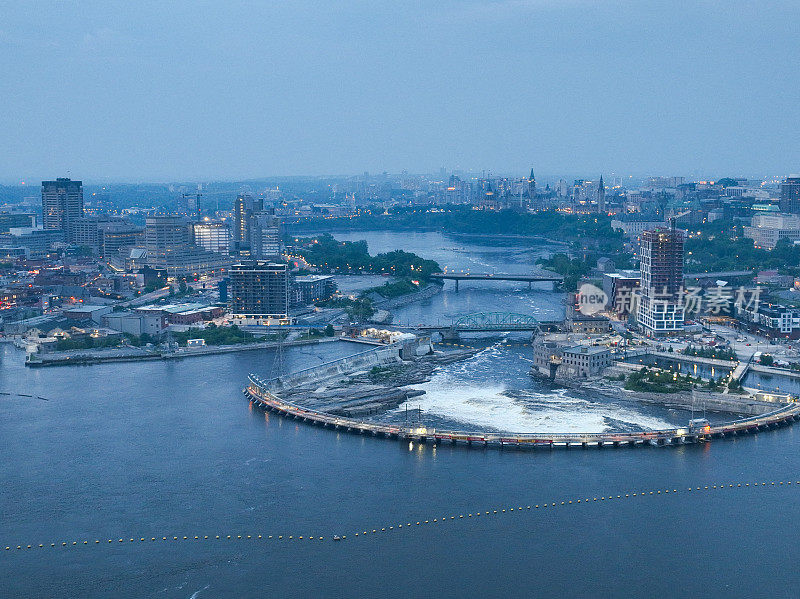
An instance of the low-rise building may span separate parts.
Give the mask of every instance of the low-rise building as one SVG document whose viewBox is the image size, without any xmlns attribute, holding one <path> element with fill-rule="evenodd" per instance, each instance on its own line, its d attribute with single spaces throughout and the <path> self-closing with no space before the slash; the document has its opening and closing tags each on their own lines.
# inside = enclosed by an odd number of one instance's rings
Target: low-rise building
<svg viewBox="0 0 800 599">
<path fill-rule="evenodd" d="M 757 303 L 750 306 L 744 304 L 735 306 L 736 314 L 739 319 L 747 328 L 753 332 L 759 333 L 771 338 L 784 338 L 795 339 L 800 338 L 800 309 L 787 307 L 779 304 L 771 304 Z"/>
<path fill-rule="evenodd" d="M 750 226 L 743 227 L 744 236 L 753 240 L 756 247 L 772 250 L 776 245 L 783 238 L 793 242 L 800 240 L 800 216 L 793 214 L 785 214 L 762 212 L 752 216 Z"/>
<path fill-rule="evenodd" d="M 144 314 L 128 311 L 122 312 L 111 312 L 103 316 L 103 325 L 112 329 L 137 336 L 147 334 L 154 337 L 160 335 L 166 324 L 166 320 L 163 316 L 154 314 Z"/>
<path fill-rule="evenodd" d="M 561 368 L 564 376 L 583 378 L 600 375 L 604 369 L 612 365 L 612 358 L 610 349 L 602 346 L 593 346 L 578 345 L 562 349 L 562 357 Z"/>
<path fill-rule="evenodd" d="M 74 321 L 85 321 L 90 320 L 98 324 L 102 324 L 104 316 L 112 311 L 112 306 L 108 305 L 96 305 L 82 304 L 64 311 L 64 316 L 68 319 Z"/>
<path fill-rule="evenodd" d="M 607 273 L 603 275 L 603 290 L 607 299 L 607 309 L 620 317 L 627 317 L 631 312 L 635 313 L 635 303 L 641 280 L 641 275 L 639 271 L 631 270 L 624 270 L 614 273 Z"/>
<path fill-rule="evenodd" d="M 305 275 L 301 276 L 296 276 L 294 280 L 294 298 L 297 304 L 306 305 L 325 300 L 330 298 L 335 292 L 337 287 L 334 279 L 332 275 Z"/>
</svg>

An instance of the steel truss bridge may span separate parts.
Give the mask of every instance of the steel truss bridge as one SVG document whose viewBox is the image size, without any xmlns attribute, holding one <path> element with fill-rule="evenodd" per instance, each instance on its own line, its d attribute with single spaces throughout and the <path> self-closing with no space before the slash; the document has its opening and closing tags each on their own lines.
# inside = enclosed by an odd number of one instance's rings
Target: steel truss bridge
<svg viewBox="0 0 800 599">
<path fill-rule="evenodd" d="M 437 331 L 449 331 L 454 333 L 465 332 L 501 332 L 524 331 L 538 331 L 542 325 L 551 324 L 547 322 L 543 322 L 530 315 L 510 312 L 482 312 L 465 315 L 453 320 L 450 325 L 425 326 L 418 327 L 418 330 Z"/>
</svg>

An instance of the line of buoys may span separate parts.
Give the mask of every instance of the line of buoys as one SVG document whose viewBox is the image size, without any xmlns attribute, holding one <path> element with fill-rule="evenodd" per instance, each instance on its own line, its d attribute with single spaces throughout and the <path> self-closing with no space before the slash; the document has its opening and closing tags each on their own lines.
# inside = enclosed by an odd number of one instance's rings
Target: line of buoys
<svg viewBox="0 0 800 599">
<path fill-rule="evenodd" d="M 594 502 L 598 501 L 598 497 L 579 499 L 565 499 L 558 502 L 546 502 L 539 504 L 527 505 L 523 510 L 523 506 L 493 509 L 482 512 L 467 513 L 467 519 L 476 516 L 515 512 L 543 508 Z M 772 481 L 774 482 L 737 483 L 688 487 L 687 492 L 741 488 L 787 487 L 792 485 L 793 481 Z M 636 492 L 599 497 L 599 501 L 626 498 L 653 496 L 670 493 L 675 494 L 680 493 L 677 488 L 670 489 Z M 214 535 L 212 540 L 268 539 L 284 540 L 284 535 L 271 535 L 253 534 L 239 535 Z M 459 514 L 418 521 L 414 524 L 418 526 L 433 523 L 452 521 L 465 518 L 464 514 Z M 207 540 L 212 538 L 208 535 L 181 536 L 162 536 L 161 541 L 198 540 Z M 325 541 L 325 536 L 300 536 L 288 535 L 287 540 L 314 540 Z M 391 525 L 380 528 L 380 532 L 384 532 L 411 527 L 412 523 Z M 68 542 L 62 541 L 59 546 L 64 547 L 90 544 L 89 540 Z M 44 548 L 44 543 L 36 544 L 16 545 L 16 550 L 27 550 L 35 547 Z M 146 537 L 132 538 L 127 539 L 127 543 L 146 542 Z M 346 539 L 346 535 L 334 535 L 332 540 L 339 540 Z M 369 535 L 365 529 L 362 533 L 355 533 L 355 537 Z M 11 551 L 13 545 L 4 546 L 4 551 Z M 126 538 L 119 538 L 116 543 L 126 543 Z M 102 542 L 96 538 L 92 544 L 98 545 Z M 57 547 L 57 543 L 53 542 L 48 545 L 52 548 Z M 800 485 L 800 481 L 794 481 L 795 488 Z M 157 541 L 157 537 L 150 537 L 151 542 Z M 107 544 L 113 543 L 115 539 L 108 539 Z M 374 528 L 371 532 L 378 533 L 378 529 Z"/>
<path fill-rule="evenodd" d="M 679 493 L 678 488 L 658 490 L 646 491 L 605 496 L 601 496 L 600 498 L 594 497 L 591 500 L 593 502 L 635 497 L 656 496 L 664 494 L 675 494 Z M 739 483 L 735 484 L 705 486 L 702 490 L 711 490 L 716 489 L 750 487 L 749 483 Z M 511 512 L 515 511 L 523 511 L 523 506 L 516 507 L 503 508 L 483 512 L 486 515 Z M 561 506 L 568 506 L 573 504 L 590 503 L 589 497 L 584 499 L 568 500 L 559 501 Z M 556 502 L 547 502 L 540 504 L 534 504 L 533 509 L 552 507 L 560 505 Z M 768 486 L 774 486 L 791 485 L 792 481 L 779 481 L 775 482 L 771 482 Z M 464 514 L 450 516 L 449 520 L 464 519 Z M 760 484 L 756 483 L 752 486 L 767 486 L 766 481 Z M 446 522 L 448 518 L 443 516 L 440 522 Z M 482 512 L 475 512 L 474 516 L 480 516 Z M 468 513 L 466 517 L 472 517 L 473 513 Z M 532 506 L 528 505 L 525 509 L 530 510 Z M 702 487 L 695 487 L 698 492 Z M 426 520 L 422 523 L 426 524 L 430 522 Z M 796 485 L 800 485 L 800 481 L 797 481 Z M 687 491 L 693 490 L 690 486 Z M 433 519 L 432 522 L 437 522 L 437 519 Z M 420 525 L 420 521 L 415 524 Z"/>
</svg>

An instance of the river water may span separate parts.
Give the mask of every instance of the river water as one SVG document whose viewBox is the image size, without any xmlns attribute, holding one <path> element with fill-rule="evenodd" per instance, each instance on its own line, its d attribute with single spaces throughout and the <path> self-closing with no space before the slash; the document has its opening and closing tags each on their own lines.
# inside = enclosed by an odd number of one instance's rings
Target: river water
<svg viewBox="0 0 800 599">
<path fill-rule="evenodd" d="M 247 374 L 302 368 L 364 349 L 351 343 L 287 349 L 281 357 L 267 350 L 181 360 L 26 370 L 21 353 L 4 343 L 0 351 L 0 410 L 0 597 L 252 597 L 565 596 L 581 597 L 684 594 L 794 597 L 800 580 L 794 557 L 800 549 L 794 511 L 800 500 L 800 435 L 794 427 L 702 445 L 665 448 L 509 451 L 424 446 L 316 428 L 254 410 L 240 394 Z M 471 362 L 458 363 L 430 383 L 422 417 L 508 428 L 545 426 L 543 413 L 560 428 L 581 417 L 581 426 L 608 426 L 607 418 L 646 425 L 679 417 L 631 405 L 612 405 L 560 389 L 536 388 L 526 379 L 526 348 L 484 339 L 485 349 Z M 543 314 L 558 314 L 559 295 L 501 284 L 490 288 L 466 285 L 429 300 L 438 312 L 429 316 L 422 306 L 407 306 L 406 317 L 447 318 L 467 309 L 504 309 L 525 304 Z M 454 264 L 477 260 L 504 267 L 512 254 L 521 268 L 545 248 L 485 248 L 427 234 L 422 239 L 403 234 L 404 245 L 427 257 L 451 247 L 476 250 L 452 252 Z M 390 235 L 366 234 L 372 251 L 393 249 Z"/>
</svg>

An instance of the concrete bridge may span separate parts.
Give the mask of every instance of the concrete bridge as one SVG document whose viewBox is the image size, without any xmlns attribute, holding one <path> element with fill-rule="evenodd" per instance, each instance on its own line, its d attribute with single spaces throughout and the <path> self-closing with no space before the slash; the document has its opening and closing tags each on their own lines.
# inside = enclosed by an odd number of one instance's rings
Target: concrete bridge
<svg viewBox="0 0 800 599">
<path fill-rule="evenodd" d="M 459 281 L 508 281 L 527 282 L 530 290 L 532 282 L 552 282 L 557 283 L 563 281 L 563 277 L 555 273 L 547 272 L 539 274 L 529 274 L 480 273 L 446 272 L 432 274 L 429 278 L 443 280 L 454 280 L 456 292 L 459 288 Z"/>
<path fill-rule="evenodd" d="M 446 442 L 474 447 L 484 447 L 555 448 L 653 445 L 662 446 L 706 442 L 714 438 L 723 438 L 769 430 L 792 423 L 800 418 L 800 403 L 793 402 L 769 413 L 699 429 L 681 428 L 636 432 L 574 433 L 497 433 L 439 430 L 422 426 L 405 426 L 361 421 L 307 409 L 295 404 L 284 401 L 269 391 L 270 384 L 251 373 L 248 385 L 242 392 L 255 405 L 285 417 L 356 434 L 379 436 L 387 438 L 437 444 Z"/>
</svg>

